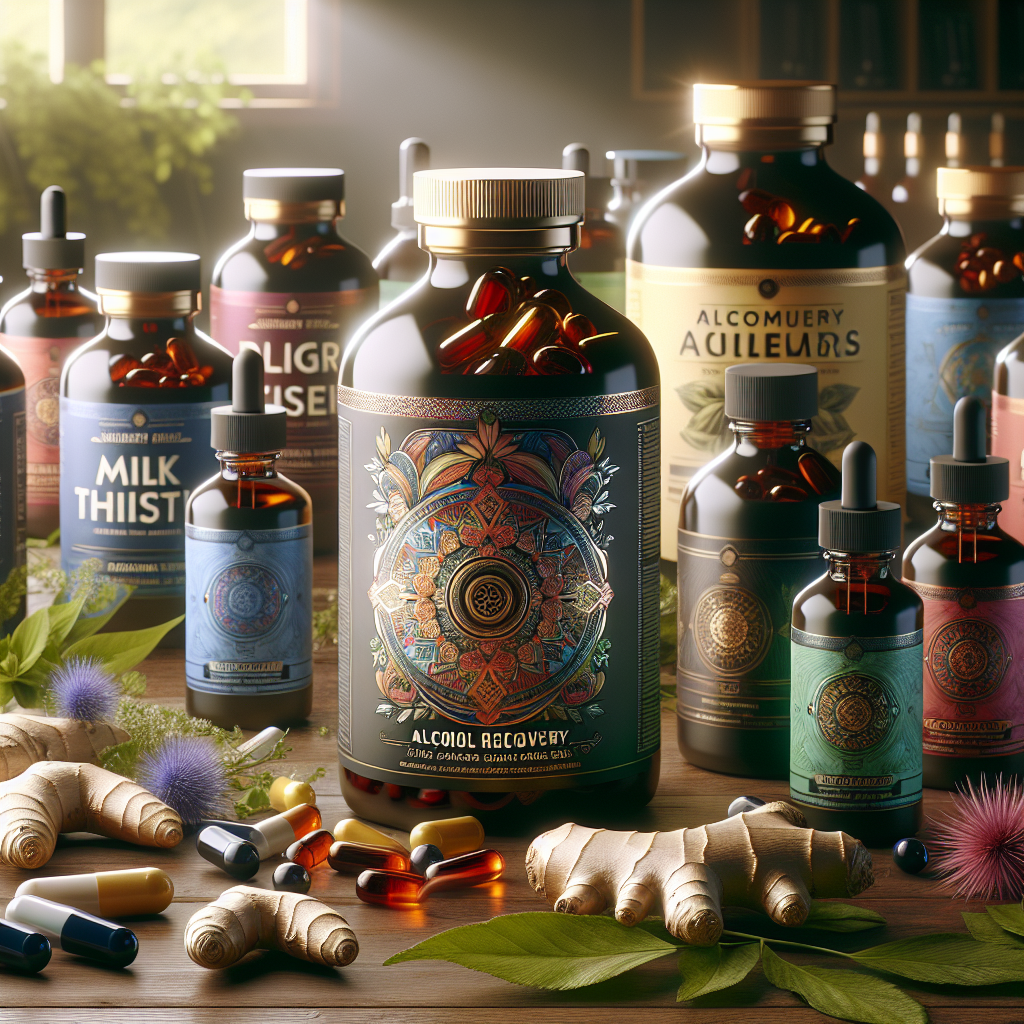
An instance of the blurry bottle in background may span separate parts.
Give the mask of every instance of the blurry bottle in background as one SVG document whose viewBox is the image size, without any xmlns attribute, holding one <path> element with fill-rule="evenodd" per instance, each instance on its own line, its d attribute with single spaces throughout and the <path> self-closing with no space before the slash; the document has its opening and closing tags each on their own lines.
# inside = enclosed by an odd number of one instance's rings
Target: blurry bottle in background
<svg viewBox="0 0 1024 1024">
<path fill-rule="evenodd" d="M 1003 167 L 1005 162 L 1005 119 L 1002 113 L 996 112 L 991 115 L 990 130 L 988 141 L 989 163 L 991 167 Z"/>
<path fill-rule="evenodd" d="M 630 222 L 641 204 L 659 188 L 669 183 L 679 175 L 670 165 L 683 159 L 683 155 L 673 151 L 651 150 L 625 150 L 610 150 L 604 155 L 613 163 L 613 175 L 611 179 L 612 196 L 607 205 L 606 218 L 617 224 L 625 234 L 628 230 Z M 640 165 L 648 163 L 662 165 L 668 173 L 661 173 L 655 168 L 642 169 Z M 642 170 L 646 177 L 641 177 Z"/>
<path fill-rule="evenodd" d="M 27 529 L 30 536 L 45 538 L 59 527 L 59 379 L 66 357 L 82 343 L 96 336 L 103 329 L 104 319 L 98 310 L 95 296 L 77 287 L 85 263 L 84 234 L 66 231 L 66 197 L 62 188 L 50 185 L 41 195 L 40 231 L 23 235 L 23 265 L 31 282 L 28 288 L 11 298 L 0 311 L 0 342 L 17 360 L 24 375 L 27 458 Z"/>
<path fill-rule="evenodd" d="M 568 256 L 568 265 L 573 274 L 587 290 L 620 312 L 624 312 L 625 300 L 625 235 L 623 230 L 607 216 L 605 208 L 611 196 L 611 185 L 609 179 L 591 175 L 589 150 L 581 144 L 573 143 L 564 148 L 562 154 L 562 169 L 582 171 L 586 175 L 585 198 L 585 218 L 581 231 L 580 247 Z"/>
<path fill-rule="evenodd" d="M 881 171 L 881 160 L 884 154 L 884 139 L 881 133 L 880 115 L 875 112 L 869 112 L 866 117 L 865 130 L 863 138 L 863 147 L 864 167 L 862 175 L 858 178 L 855 184 L 874 198 L 882 201 L 884 197 L 880 175 Z"/>
<path fill-rule="evenodd" d="M 909 113 L 907 119 L 907 125 L 904 137 L 904 148 L 905 168 L 904 175 L 894 187 L 892 193 L 892 203 L 904 205 L 920 199 L 921 189 L 921 166 L 924 150 L 921 115 L 917 113 Z"/>
<path fill-rule="evenodd" d="M 946 161 L 946 166 L 953 168 L 962 167 L 965 157 L 965 149 L 961 115 L 955 112 L 948 115 L 944 144 Z"/>
<path fill-rule="evenodd" d="M 405 291 L 426 272 L 429 262 L 428 254 L 418 246 L 416 225 L 413 219 L 413 175 L 430 167 L 430 149 L 424 140 L 412 136 L 401 143 L 399 154 L 400 197 L 392 206 L 391 225 L 398 232 L 384 247 L 373 261 L 373 266 L 380 278 L 380 303 L 381 309 Z"/>
<path fill-rule="evenodd" d="M 14 597 L 22 588 L 18 579 L 25 571 L 26 557 L 26 520 L 25 487 L 26 453 L 25 379 L 15 359 L 0 345 L 0 595 L 4 596 L 0 610 L 0 635 L 6 636 L 25 618 L 26 598 L 23 592 Z"/>
<path fill-rule="evenodd" d="M 926 182 L 923 167 L 925 149 L 922 119 L 920 113 L 910 113 L 907 118 L 907 127 L 904 137 L 904 152 L 905 164 L 904 175 L 893 188 L 891 210 L 902 230 L 908 251 L 912 251 L 934 235 L 942 225 L 938 215 L 931 173 Z"/>
</svg>

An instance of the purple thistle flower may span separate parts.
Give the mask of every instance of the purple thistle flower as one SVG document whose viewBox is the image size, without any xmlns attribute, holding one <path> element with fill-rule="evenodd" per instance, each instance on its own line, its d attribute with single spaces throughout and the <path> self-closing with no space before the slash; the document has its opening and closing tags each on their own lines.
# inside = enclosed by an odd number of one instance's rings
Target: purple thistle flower
<svg viewBox="0 0 1024 1024">
<path fill-rule="evenodd" d="M 112 674 L 105 670 L 101 662 L 93 658 L 72 657 L 51 673 L 49 693 L 55 713 L 59 716 L 88 722 L 107 721 L 112 719 L 116 711 L 120 695 L 120 689 Z"/>
<path fill-rule="evenodd" d="M 141 759 L 137 771 L 137 781 L 179 814 L 185 824 L 194 824 L 204 818 L 216 817 L 223 808 L 227 779 L 224 763 L 213 742 L 207 738 L 170 736 L 158 748 Z"/>
</svg>

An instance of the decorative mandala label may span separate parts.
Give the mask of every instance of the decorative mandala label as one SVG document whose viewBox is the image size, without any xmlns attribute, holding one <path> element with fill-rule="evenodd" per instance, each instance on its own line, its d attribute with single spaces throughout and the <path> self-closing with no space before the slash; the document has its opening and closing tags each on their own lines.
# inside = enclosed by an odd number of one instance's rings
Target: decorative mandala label
<svg viewBox="0 0 1024 1024">
<path fill-rule="evenodd" d="M 238 563 L 225 568 L 215 578 L 206 596 L 212 617 L 219 627 L 232 637 L 244 638 L 265 634 L 274 624 L 281 612 L 285 596 L 275 574 L 261 566 L 250 563 Z"/>
<path fill-rule="evenodd" d="M 1000 685 L 1009 663 L 1009 646 L 999 629 L 985 619 L 973 617 L 956 619 L 945 624 L 934 634 L 928 649 L 928 660 L 935 683 L 943 693 L 957 701 L 976 701 L 989 696 Z"/>
<path fill-rule="evenodd" d="M 772 642 L 772 624 L 768 609 L 760 598 L 746 589 L 732 586 L 714 586 L 700 594 L 693 613 L 693 631 L 699 656 L 705 665 L 718 675 L 739 675 L 757 666 L 765 657 Z"/>
<path fill-rule="evenodd" d="M 896 709 L 882 684 L 873 677 L 861 673 L 854 672 L 840 674 L 824 682 L 815 702 L 816 706 L 808 709 L 816 718 L 821 732 L 827 741 L 838 749 L 849 752 L 862 751 L 874 746 L 884 738 L 890 728 Z"/>
</svg>

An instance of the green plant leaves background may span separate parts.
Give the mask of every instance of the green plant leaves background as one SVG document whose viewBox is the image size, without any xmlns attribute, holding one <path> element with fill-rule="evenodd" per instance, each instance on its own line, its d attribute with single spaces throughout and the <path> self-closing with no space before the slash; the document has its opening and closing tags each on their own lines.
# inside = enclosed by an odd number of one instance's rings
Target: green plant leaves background
<svg viewBox="0 0 1024 1024">
<path fill-rule="evenodd" d="M 742 981 L 759 961 L 761 954 L 760 943 L 751 942 L 739 944 L 719 944 L 709 947 L 688 946 L 681 948 L 677 967 L 683 980 L 677 994 L 677 1001 L 691 1000 L 732 986 Z"/>
</svg>

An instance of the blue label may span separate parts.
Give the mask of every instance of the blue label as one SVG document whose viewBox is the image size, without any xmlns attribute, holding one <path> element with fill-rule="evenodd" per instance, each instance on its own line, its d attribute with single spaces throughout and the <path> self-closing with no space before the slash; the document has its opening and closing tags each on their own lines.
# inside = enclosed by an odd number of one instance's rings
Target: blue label
<svg viewBox="0 0 1024 1024">
<path fill-rule="evenodd" d="M 187 588 L 186 607 L 186 674 L 188 686 L 197 691 L 226 694 L 270 694 L 302 689 L 312 677 L 312 528 L 309 524 L 287 529 L 239 531 L 203 528 L 186 525 L 185 551 Z"/>
<path fill-rule="evenodd" d="M 86 402 L 60 398 L 61 547 L 63 568 L 70 573 L 89 558 L 101 559 L 101 571 L 117 582 L 137 586 L 139 596 L 184 596 L 184 510 L 191 491 L 219 471 L 210 440 L 210 410 L 223 402 L 135 405 Z"/>
<path fill-rule="evenodd" d="M 929 462 L 932 457 L 952 453 L 953 406 L 960 397 L 975 395 L 989 407 L 995 358 L 1001 348 L 1024 331 L 1024 299 L 952 299 L 924 297 L 908 294 L 906 298 L 906 413 L 907 479 L 909 492 L 929 496 Z"/>
<path fill-rule="evenodd" d="M 0 394 L 0 589 L 15 574 L 24 572 L 26 529 L 26 499 L 25 484 L 26 462 L 26 432 L 25 389 L 21 387 Z M 6 620 L 0 622 L 0 637 L 9 633 L 24 618 L 25 602 L 21 599 L 0 610 L 0 619 L 7 615 Z"/>
</svg>

